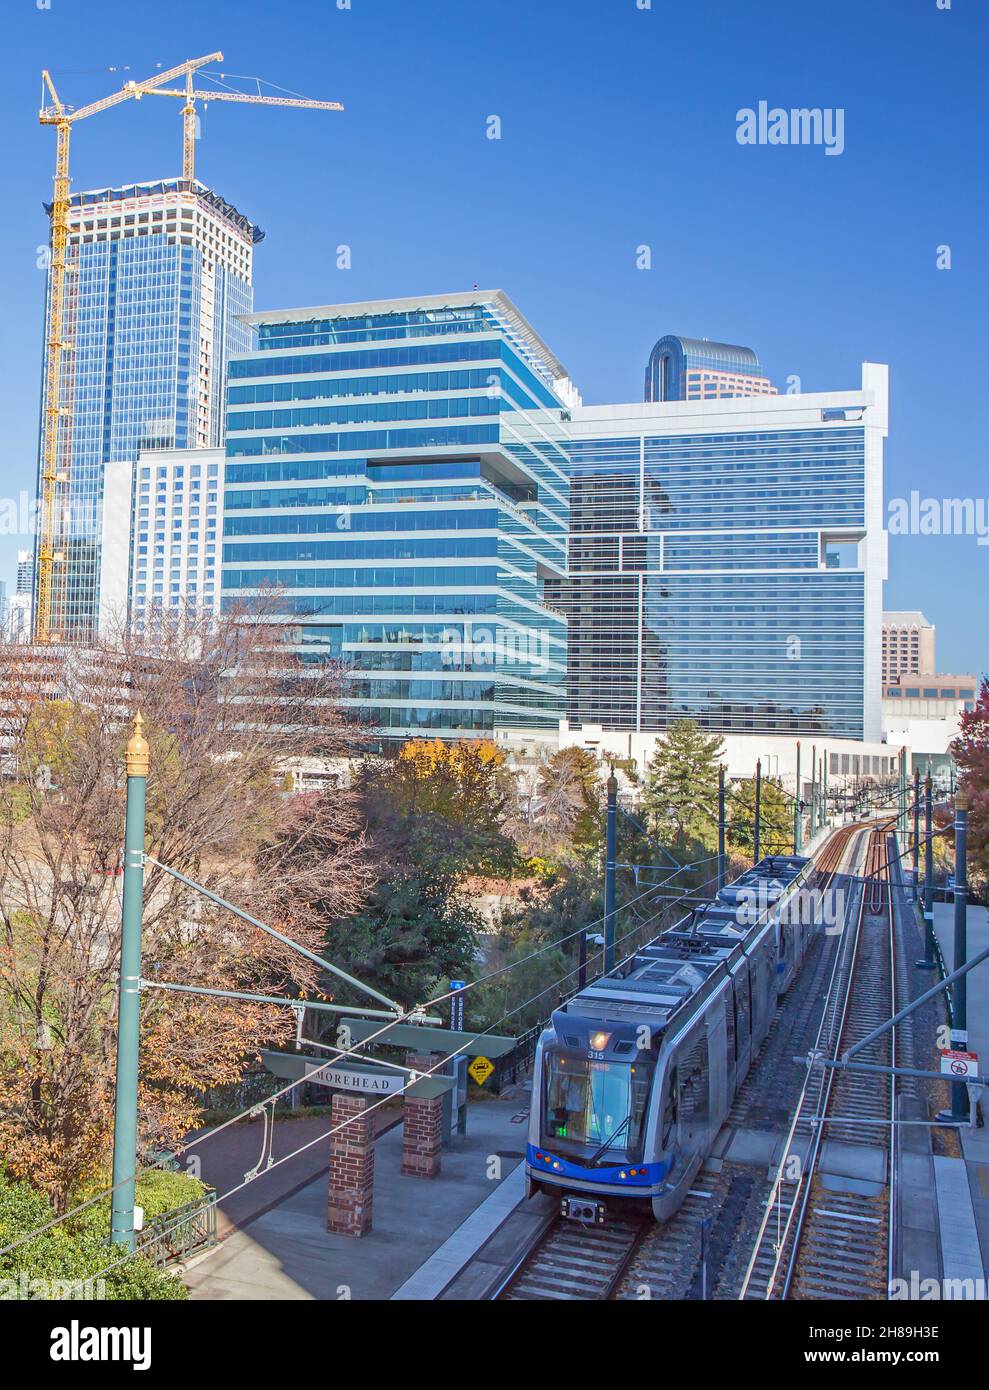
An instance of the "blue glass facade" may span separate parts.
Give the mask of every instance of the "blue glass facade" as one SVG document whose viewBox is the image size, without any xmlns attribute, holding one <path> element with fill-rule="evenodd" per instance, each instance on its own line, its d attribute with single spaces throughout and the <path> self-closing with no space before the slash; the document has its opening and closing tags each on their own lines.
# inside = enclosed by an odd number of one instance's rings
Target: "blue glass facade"
<svg viewBox="0 0 989 1390">
<path fill-rule="evenodd" d="M 661 434 L 633 425 L 602 438 L 607 425 L 584 426 L 584 412 L 576 413 L 571 444 L 570 578 L 555 593 L 569 620 L 569 720 L 634 731 L 661 729 L 680 716 L 725 733 L 813 733 L 862 739 L 865 716 L 865 573 L 859 543 L 867 531 L 865 437 L 863 425 L 711 432 Z"/>
<path fill-rule="evenodd" d="M 52 626 L 68 639 L 84 639 L 97 630 L 101 610 L 102 550 L 105 524 L 118 521 L 103 515 L 105 472 L 110 463 L 135 463 L 139 450 L 217 447 L 222 443 L 224 382 L 228 355 L 251 347 L 252 330 L 242 317 L 252 309 L 251 251 L 260 234 L 240 215 L 202 185 L 187 186 L 176 180 L 75 195 L 71 204 L 65 327 L 71 350 L 64 356 L 62 396 L 67 412 L 60 443 L 57 550 L 64 557 L 56 568 Z M 154 545 L 153 525 L 140 540 Z"/>
<path fill-rule="evenodd" d="M 565 709 L 566 631 L 564 616 L 545 602 L 544 585 L 565 574 L 569 502 L 564 400 L 557 393 L 562 370 L 501 293 L 254 315 L 259 334 L 256 352 L 231 361 L 227 399 L 222 585 L 225 608 L 272 586 L 304 661 L 341 660 L 349 673 L 345 701 L 382 738 L 524 731 L 553 739 Z"/>
</svg>

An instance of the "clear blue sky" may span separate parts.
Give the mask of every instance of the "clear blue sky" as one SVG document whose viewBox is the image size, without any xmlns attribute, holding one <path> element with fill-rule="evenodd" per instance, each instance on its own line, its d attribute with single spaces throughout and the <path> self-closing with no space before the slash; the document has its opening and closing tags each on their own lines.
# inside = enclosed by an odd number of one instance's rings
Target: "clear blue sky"
<svg viewBox="0 0 989 1390">
<path fill-rule="evenodd" d="M 4 201 L 0 254 L 4 311 L 0 402 L 5 428 L 3 495 L 34 487 L 43 300 L 35 249 L 47 239 L 42 200 L 50 197 L 55 135 L 36 123 L 42 66 L 53 70 L 64 98 L 77 105 L 191 56 L 222 49 L 225 69 L 347 105 L 342 116 L 214 105 L 205 116 L 196 172 L 267 230 L 254 271 L 258 308 L 493 286 L 504 287 L 556 351 L 589 402 L 640 399 L 644 361 L 655 338 L 670 331 L 752 345 L 777 384 L 798 373 L 805 390 L 854 387 L 862 359 L 889 362 L 892 398 L 886 493 L 989 498 L 986 452 L 987 310 L 986 76 L 989 16 L 985 0 L 954 0 L 946 12 L 931 0 L 658 0 L 647 11 L 628 0 L 359 0 L 341 11 L 334 0 L 49 0 L 8 1 L 3 18 L 8 47 L 2 90 Z M 986 606 L 989 551 L 970 537 L 893 537 L 886 607 L 923 609 L 938 627 L 940 669 L 983 672 L 989 665 Z M 146 98 L 79 124 L 72 138 L 75 189 L 174 175 L 181 171 L 179 102 Z M 845 152 L 829 158 L 820 147 L 740 147 L 735 112 L 764 100 L 771 105 L 845 109 Z M 12 580 L 18 536 L 0 536 L 0 577 Z M 340 242 L 352 246 L 353 269 L 338 271 L 332 252 Z M 635 247 L 652 246 L 653 270 L 635 269 Z M 953 269 L 935 269 L 935 247 L 951 245 Z M 503 139 L 484 138 L 490 114 L 502 117 Z"/>
</svg>

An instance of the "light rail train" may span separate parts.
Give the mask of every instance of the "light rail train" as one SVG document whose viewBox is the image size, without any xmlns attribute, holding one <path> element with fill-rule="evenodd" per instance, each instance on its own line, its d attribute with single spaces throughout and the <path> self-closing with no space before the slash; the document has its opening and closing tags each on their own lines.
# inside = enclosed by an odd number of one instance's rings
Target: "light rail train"
<svg viewBox="0 0 989 1390">
<path fill-rule="evenodd" d="M 818 901 L 814 861 L 798 856 L 768 856 L 666 933 L 575 995 L 554 1013 L 536 1048 L 526 1165 L 527 1196 L 544 1191 L 560 1196 L 563 1215 L 603 1224 L 610 1203 L 650 1204 L 654 1218 L 664 1222 L 676 1212 L 713 1143 L 777 1009 L 779 996 L 792 984 L 803 960 L 814 916 L 805 906 Z"/>
</svg>

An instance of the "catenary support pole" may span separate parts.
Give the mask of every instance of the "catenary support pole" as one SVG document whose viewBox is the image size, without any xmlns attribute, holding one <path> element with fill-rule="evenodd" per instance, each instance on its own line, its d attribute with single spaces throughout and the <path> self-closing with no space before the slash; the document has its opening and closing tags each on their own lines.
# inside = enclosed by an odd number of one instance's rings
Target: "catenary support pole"
<svg viewBox="0 0 989 1390">
<path fill-rule="evenodd" d="M 920 785 L 920 769 L 918 764 L 914 769 L 913 824 L 912 864 L 913 878 L 913 896 L 915 901 L 919 899 L 920 893 L 920 814 L 921 808 Z"/>
<path fill-rule="evenodd" d="M 615 909 L 616 897 L 617 781 L 612 767 L 607 783 L 606 857 L 605 862 L 605 916 L 604 969 L 606 973 L 613 968 L 615 956 Z"/>
<path fill-rule="evenodd" d="M 717 861 L 717 885 L 718 893 L 724 887 L 726 874 L 725 843 L 726 826 L 725 822 L 726 807 L 725 767 L 722 763 L 719 767 L 718 802 L 718 838 Z"/>
<path fill-rule="evenodd" d="M 958 971 L 965 965 L 967 956 L 967 832 L 968 817 L 967 796 L 963 788 L 958 789 L 955 799 L 955 877 L 954 900 L 954 970 Z M 961 974 L 953 986 L 952 1042 L 954 1047 L 967 1050 L 968 1043 L 967 1022 L 967 974 Z M 966 1081 L 952 1082 L 952 1115 L 955 1120 L 964 1120 L 969 1112 Z"/>
<path fill-rule="evenodd" d="M 761 786 L 762 782 L 761 769 L 761 759 L 757 759 L 755 778 L 755 805 L 754 828 L 754 863 L 758 863 L 760 859 L 761 839 Z"/>
<path fill-rule="evenodd" d="M 145 811 L 147 778 L 149 769 L 149 746 L 141 731 L 143 722 L 138 712 L 134 721 L 133 733 L 126 747 L 126 794 L 122 922 L 118 1006 L 112 1179 L 111 1242 L 133 1250 L 137 1247 L 134 1217 L 137 1150 L 137 1128 L 142 914 L 143 910 Z"/>
<path fill-rule="evenodd" d="M 931 771 L 928 765 L 924 793 L 925 843 L 923 896 L 924 942 L 925 953 L 923 960 L 917 962 L 918 968 L 932 970 L 936 968 L 933 917 L 934 890 L 933 847 L 933 792 Z"/>
</svg>

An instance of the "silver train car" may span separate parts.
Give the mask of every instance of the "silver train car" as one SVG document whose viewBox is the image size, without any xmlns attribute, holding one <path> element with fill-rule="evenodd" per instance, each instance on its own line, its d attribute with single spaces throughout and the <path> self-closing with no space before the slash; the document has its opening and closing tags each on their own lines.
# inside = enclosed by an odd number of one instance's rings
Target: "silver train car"
<svg viewBox="0 0 989 1390">
<path fill-rule="evenodd" d="M 583 1221 L 604 1222 L 609 1205 L 650 1204 L 657 1222 L 674 1215 L 711 1148 L 772 1020 L 779 998 L 800 970 L 811 925 L 805 905 L 815 882 L 814 862 L 796 855 L 765 858 L 718 895 L 607 975 L 601 976 L 554 1013 L 536 1048 L 526 1163 L 526 1196 L 542 1191 L 559 1196 L 563 1214 Z"/>
</svg>

